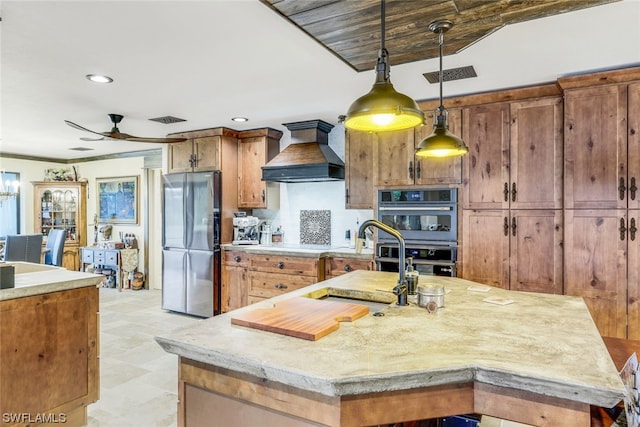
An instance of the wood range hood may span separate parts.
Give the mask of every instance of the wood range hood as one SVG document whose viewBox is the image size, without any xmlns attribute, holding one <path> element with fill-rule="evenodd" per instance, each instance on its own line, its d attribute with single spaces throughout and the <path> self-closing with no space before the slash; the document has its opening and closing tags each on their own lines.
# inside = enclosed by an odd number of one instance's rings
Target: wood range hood
<svg viewBox="0 0 640 427">
<path fill-rule="evenodd" d="M 291 144 L 278 154 L 262 168 L 262 181 L 294 183 L 303 182 L 318 182 L 344 180 L 344 163 L 328 145 L 328 134 L 334 126 L 322 120 L 310 120 L 283 124 L 291 131 Z"/>
</svg>

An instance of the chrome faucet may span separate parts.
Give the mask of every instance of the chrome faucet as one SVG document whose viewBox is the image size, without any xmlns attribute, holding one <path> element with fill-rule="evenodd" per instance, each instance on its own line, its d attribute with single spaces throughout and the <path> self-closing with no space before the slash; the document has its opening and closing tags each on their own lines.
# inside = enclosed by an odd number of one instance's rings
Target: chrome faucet
<svg viewBox="0 0 640 427">
<path fill-rule="evenodd" d="M 405 242 L 401 233 L 397 230 L 379 221 L 371 219 L 363 222 L 359 228 L 357 237 L 356 250 L 357 254 L 361 253 L 362 247 L 365 237 L 365 230 L 371 226 L 378 228 L 390 234 L 398 240 L 399 248 L 399 277 L 397 285 L 393 288 L 393 292 L 397 297 L 397 305 L 403 306 L 408 305 L 407 298 L 407 285 L 405 277 Z"/>
</svg>

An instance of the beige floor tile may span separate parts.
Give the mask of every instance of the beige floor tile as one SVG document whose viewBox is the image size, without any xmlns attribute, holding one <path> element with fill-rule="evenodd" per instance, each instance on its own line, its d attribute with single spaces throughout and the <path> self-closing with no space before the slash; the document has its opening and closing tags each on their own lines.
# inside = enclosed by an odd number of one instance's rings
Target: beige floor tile
<svg viewBox="0 0 640 427">
<path fill-rule="evenodd" d="M 161 291 L 155 290 L 128 291 L 118 292 L 114 289 L 101 288 L 100 293 L 100 376 L 101 388 L 99 401 L 88 406 L 89 427 L 117 427 L 128 426 L 151 427 L 174 427 L 176 423 L 177 393 L 177 356 L 164 352 L 154 339 L 156 335 L 191 325 L 201 321 L 202 319 L 161 310 Z"/>
</svg>

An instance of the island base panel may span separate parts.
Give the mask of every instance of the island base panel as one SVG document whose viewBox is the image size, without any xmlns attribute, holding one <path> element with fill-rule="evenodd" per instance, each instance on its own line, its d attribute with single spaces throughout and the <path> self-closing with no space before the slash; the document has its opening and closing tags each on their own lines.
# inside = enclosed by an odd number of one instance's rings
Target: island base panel
<svg viewBox="0 0 640 427">
<path fill-rule="evenodd" d="M 247 403 L 243 401 L 227 397 L 186 383 L 185 392 L 186 411 L 185 416 L 185 425 L 190 426 L 250 426 L 273 427 L 317 427 L 326 425 L 309 421 L 263 407 Z"/>
<path fill-rule="evenodd" d="M 444 385 L 413 389 L 337 397 L 331 397 L 243 374 L 180 357 L 179 403 L 178 408 L 178 427 L 186 427 L 239 425 L 255 425 L 258 419 L 261 426 L 322 426 L 345 427 L 368 426 L 472 413 L 483 414 L 541 427 L 590 427 L 590 408 L 588 404 L 544 396 L 534 393 L 475 382 Z M 219 420 L 221 424 L 210 424 Z"/>
<path fill-rule="evenodd" d="M 93 286 L 54 292 L 0 301 L 0 378 L 0 411 L 3 415 L 0 426 L 17 424 L 22 426 L 25 420 L 32 425 L 49 425 L 40 422 L 42 417 L 47 421 L 56 418 L 52 424 L 60 425 L 64 418 L 64 426 L 81 426 L 87 423 L 86 406 L 99 398 L 98 331 L 99 291 Z M 22 421 L 15 417 L 23 417 Z"/>
</svg>

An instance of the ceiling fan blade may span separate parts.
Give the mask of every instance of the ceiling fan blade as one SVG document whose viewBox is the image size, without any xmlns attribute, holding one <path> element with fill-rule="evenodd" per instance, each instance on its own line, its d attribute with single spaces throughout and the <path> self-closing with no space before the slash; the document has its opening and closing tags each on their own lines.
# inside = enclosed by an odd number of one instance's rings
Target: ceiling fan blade
<svg viewBox="0 0 640 427">
<path fill-rule="evenodd" d="M 102 136 L 99 138 L 94 139 L 88 138 L 80 138 L 86 141 L 109 140 L 122 140 L 134 142 L 163 143 L 169 143 L 182 142 L 188 140 L 185 138 L 162 138 L 142 137 L 138 137 L 124 133 L 119 132 L 119 131 L 115 125 L 122 120 L 122 116 L 113 114 L 109 116 L 114 124 L 114 128 L 109 132 L 98 132 L 88 129 L 70 121 L 64 120 L 66 124 L 76 129 Z"/>
<path fill-rule="evenodd" d="M 162 143 L 170 143 L 183 142 L 187 140 L 186 138 L 157 138 L 137 137 L 130 136 L 125 140 L 135 142 Z"/>
<path fill-rule="evenodd" d="M 92 131 L 92 130 L 85 128 L 77 124 L 67 120 L 64 120 L 65 123 L 70 126 L 74 128 L 79 130 L 88 132 L 101 135 L 99 132 Z"/>
<path fill-rule="evenodd" d="M 83 141 L 88 141 L 90 142 L 95 141 L 101 141 L 107 139 L 104 137 L 97 138 L 83 137 L 78 138 Z"/>
</svg>

